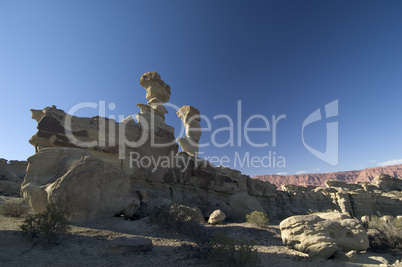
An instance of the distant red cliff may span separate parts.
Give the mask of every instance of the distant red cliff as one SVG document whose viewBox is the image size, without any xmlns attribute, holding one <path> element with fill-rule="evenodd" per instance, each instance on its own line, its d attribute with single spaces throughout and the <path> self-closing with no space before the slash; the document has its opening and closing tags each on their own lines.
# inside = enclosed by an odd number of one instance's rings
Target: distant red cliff
<svg viewBox="0 0 402 267">
<path fill-rule="evenodd" d="M 325 182 L 330 179 L 344 181 L 348 183 L 367 182 L 371 181 L 374 177 L 380 174 L 387 174 L 396 177 L 402 177 L 402 164 L 400 165 L 396 165 L 379 167 L 369 168 L 361 170 L 324 173 L 303 174 L 295 175 L 260 175 L 252 178 L 270 182 L 276 185 L 280 190 L 282 185 L 286 185 L 289 184 L 305 186 L 309 185 L 314 186 L 325 186 Z"/>
</svg>

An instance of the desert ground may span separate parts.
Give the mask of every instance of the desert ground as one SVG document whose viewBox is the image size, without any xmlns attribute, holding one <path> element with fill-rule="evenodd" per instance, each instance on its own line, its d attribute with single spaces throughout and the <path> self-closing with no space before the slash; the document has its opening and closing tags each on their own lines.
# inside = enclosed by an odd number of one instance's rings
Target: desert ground
<svg viewBox="0 0 402 267">
<path fill-rule="evenodd" d="M 0 266 L 7 266 L 143 266 L 210 266 L 211 264 L 198 256 L 194 249 L 194 244 L 186 237 L 163 231 L 156 225 L 150 223 L 148 217 L 132 221 L 116 217 L 99 219 L 83 223 L 73 223 L 70 233 L 60 237 L 60 243 L 52 247 L 44 247 L 36 243 L 29 242 L 20 236 L 19 225 L 23 223 L 24 218 L 14 218 L 0 215 Z M 402 266 L 399 256 L 388 254 L 379 254 L 368 252 L 358 253 L 356 262 L 344 262 L 337 260 L 313 261 L 308 259 L 307 255 L 294 250 L 289 249 L 282 244 L 278 222 L 273 221 L 266 229 L 245 223 L 228 223 L 216 226 L 207 226 L 217 228 L 232 237 L 249 239 L 254 240 L 261 260 L 261 266 L 391 266 Z M 136 237 L 144 237 L 152 239 L 154 247 L 151 251 L 126 254 L 106 251 L 102 248 L 108 240 L 119 236 Z M 10 201 L 24 201 L 15 197 L 0 196 L 0 205 Z"/>
</svg>

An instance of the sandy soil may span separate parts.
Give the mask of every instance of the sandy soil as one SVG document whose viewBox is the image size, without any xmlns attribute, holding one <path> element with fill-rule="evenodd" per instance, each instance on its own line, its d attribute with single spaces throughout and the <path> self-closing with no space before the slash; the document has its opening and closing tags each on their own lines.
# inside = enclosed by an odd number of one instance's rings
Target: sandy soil
<svg viewBox="0 0 402 267">
<path fill-rule="evenodd" d="M 125 266 L 209 266 L 203 259 L 197 258 L 196 254 L 191 248 L 192 242 L 185 237 L 161 231 L 158 227 L 149 223 L 147 218 L 134 221 L 127 220 L 117 217 L 101 219 L 84 223 L 74 223 L 70 234 L 61 237 L 61 244 L 50 248 L 45 248 L 39 245 L 34 246 L 21 237 L 18 228 L 24 218 L 11 218 L 0 215 L 0 266 Z M 289 249 L 282 244 L 278 225 L 272 225 L 268 228 L 258 228 L 249 224 L 226 224 L 215 227 L 234 237 L 242 237 L 255 240 L 262 266 L 380 266 L 388 266 L 392 264 L 396 266 L 402 266 L 399 262 L 397 257 L 389 254 L 359 253 L 356 262 L 350 263 L 333 260 L 317 261 L 309 260 L 305 254 Z M 153 251 L 128 254 L 106 252 L 100 248 L 107 240 L 118 236 L 143 237 L 152 239 L 154 246 Z M 0 204 L 9 201 L 21 201 L 14 198 L 0 196 Z"/>
</svg>

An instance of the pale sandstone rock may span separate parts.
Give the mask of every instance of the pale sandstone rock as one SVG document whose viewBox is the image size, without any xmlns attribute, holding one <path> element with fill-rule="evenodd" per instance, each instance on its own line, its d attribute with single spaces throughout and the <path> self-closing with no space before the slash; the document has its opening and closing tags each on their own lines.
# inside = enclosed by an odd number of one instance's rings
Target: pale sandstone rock
<svg viewBox="0 0 402 267">
<path fill-rule="evenodd" d="M 25 201 L 37 212 L 44 212 L 49 203 L 55 203 L 64 207 L 71 212 L 75 221 L 83 221 L 101 217 L 112 216 L 116 214 L 122 213 L 127 217 L 131 217 L 139 206 L 140 204 L 137 194 L 131 192 L 129 177 L 113 165 L 109 164 L 90 156 L 90 154 L 84 150 L 78 149 L 64 149 L 49 148 L 40 150 L 37 154 L 28 158 L 28 164 L 27 173 L 21 188 L 21 194 Z"/>
<path fill-rule="evenodd" d="M 396 178 L 389 175 L 382 174 L 377 176 L 373 179 L 372 183 L 376 185 L 380 190 L 385 191 L 391 191 L 395 190 L 400 191 L 402 190 L 402 179 Z"/>
<path fill-rule="evenodd" d="M 224 221 L 226 218 L 226 214 L 222 211 L 218 209 L 213 212 L 212 213 L 209 218 L 208 220 L 208 224 L 216 225 L 217 224 Z"/>
<path fill-rule="evenodd" d="M 309 215 L 300 215 L 287 218 L 280 223 L 281 234 L 283 243 L 289 247 L 308 254 L 312 258 L 317 258 L 326 259 L 332 256 L 339 249 L 345 252 L 354 250 L 359 251 L 363 251 L 367 249 L 369 245 L 366 231 L 358 221 L 344 214 L 337 212 L 329 212 L 327 213 L 317 213 Z"/>
<path fill-rule="evenodd" d="M 144 74 L 143 74 L 140 79 L 140 84 L 145 88 L 147 92 L 146 95 L 146 99 L 150 101 L 154 98 L 158 98 L 161 102 L 165 103 L 169 101 L 171 93 L 171 89 L 170 86 L 163 81 L 160 76 L 157 72 L 148 72 Z"/>
<path fill-rule="evenodd" d="M 361 217 L 360 221 L 364 224 L 368 224 L 370 220 L 370 217 L 367 215 L 365 215 Z"/>
<path fill-rule="evenodd" d="M 197 155 L 198 151 L 199 142 L 201 135 L 200 116 L 200 112 L 195 108 L 191 106 L 182 106 L 177 112 L 178 117 L 182 120 L 185 126 L 186 130 L 186 136 L 182 138 L 178 138 L 177 140 L 182 148 L 183 151 L 188 153 L 192 155 Z"/>
<path fill-rule="evenodd" d="M 80 143 L 76 143 L 70 139 L 65 130 L 64 125 L 67 115 L 65 112 L 54 107 L 46 108 L 39 113 L 42 117 L 34 117 L 39 120 L 38 125 L 38 132 L 30 138 L 30 143 L 37 148 L 55 147 L 83 148 L 92 155 L 117 166 L 125 171 L 129 174 L 137 173 L 143 167 L 138 163 L 143 157 L 154 158 L 173 156 L 177 153 L 178 147 L 175 140 L 173 127 L 167 126 L 163 121 L 159 124 L 155 122 L 150 131 L 146 131 L 141 123 L 137 123 L 130 117 L 126 118 L 124 122 L 118 123 L 111 119 L 96 117 L 91 118 L 71 117 L 71 129 L 73 137 L 77 139 Z M 163 175 L 167 172 L 167 168 L 161 167 L 150 166 L 144 170 L 145 172 L 144 179 L 152 181 L 163 181 Z M 130 153 L 134 153 L 132 157 L 134 161 L 130 161 Z M 140 145 L 135 145 L 142 140 L 146 140 Z M 160 145 L 157 148 L 152 142 Z M 93 144 L 90 146 L 85 146 L 85 144 Z M 33 114 L 38 112 L 32 110 Z"/>
<path fill-rule="evenodd" d="M 348 190 L 356 190 L 363 189 L 363 187 L 361 185 L 357 184 L 349 184 L 343 181 L 331 180 L 329 180 L 325 182 L 325 183 L 327 187 L 333 187 L 333 188 L 337 187 Z"/>
<path fill-rule="evenodd" d="M 393 216 L 387 215 L 385 215 L 380 218 L 380 219 L 386 223 L 388 224 L 392 223 L 393 219 L 394 219 Z"/>
</svg>

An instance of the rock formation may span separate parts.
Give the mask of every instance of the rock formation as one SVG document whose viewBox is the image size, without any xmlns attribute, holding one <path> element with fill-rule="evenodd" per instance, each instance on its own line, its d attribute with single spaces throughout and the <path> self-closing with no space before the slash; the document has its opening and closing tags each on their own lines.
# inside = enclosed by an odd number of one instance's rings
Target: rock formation
<svg viewBox="0 0 402 267">
<path fill-rule="evenodd" d="M 131 217 L 140 205 L 138 195 L 131 190 L 129 178 L 126 174 L 113 165 L 93 157 L 87 152 L 81 149 L 65 148 L 44 148 L 28 159 L 28 164 L 27 173 L 21 188 L 21 194 L 25 201 L 37 212 L 43 212 L 50 203 L 56 203 L 68 209 L 73 215 L 73 220 L 80 221 L 86 220 L 123 213 L 127 217 Z"/>
<path fill-rule="evenodd" d="M 402 165 L 395 165 L 391 166 L 384 166 L 380 167 L 368 168 L 363 170 L 322 173 L 303 174 L 295 175 L 260 175 L 252 178 L 268 182 L 275 184 L 279 189 L 284 185 L 288 185 L 290 184 L 304 186 L 317 186 L 321 187 L 325 186 L 325 182 L 329 180 L 338 180 L 350 183 L 366 182 L 370 182 L 378 175 L 383 174 L 387 174 L 393 177 L 402 177 Z"/>
<path fill-rule="evenodd" d="M 177 112 L 178 117 L 182 120 L 185 126 L 186 130 L 186 136 L 182 138 L 178 138 L 177 140 L 181 147 L 183 151 L 192 155 L 198 155 L 199 142 L 201 135 L 200 116 L 200 112 L 195 108 L 191 106 L 182 106 Z"/>
<path fill-rule="evenodd" d="M 38 150 L 44 147 L 69 147 L 85 149 L 92 155 L 117 166 L 129 174 L 135 173 L 138 179 L 163 182 L 163 177 L 169 168 L 165 166 L 154 166 L 158 159 L 173 157 L 178 152 L 178 146 L 175 141 L 174 128 L 164 123 L 164 114 L 168 111 L 161 105 L 170 99 L 170 87 L 162 81 L 156 72 L 148 72 L 141 77 L 140 82 L 147 91 L 146 95 L 149 105 L 139 104 L 142 113 L 137 114 L 138 123 L 133 120 L 131 116 L 118 123 L 113 119 L 101 117 L 84 118 L 69 115 L 54 106 L 45 108 L 41 110 L 32 110 L 32 118 L 38 122 L 38 132 L 30 138 L 30 143 L 35 146 Z"/>
<path fill-rule="evenodd" d="M 137 118 L 140 123 L 144 126 L 145 125 L 144 121 L 146 121 L 146 124 L 149 130 L 153 130 L 159 127 L 169 131 L 174 134 L 174 128 L 165 124 L 165 114 L 168 113 L 167 109 L 162 105 L 170 100 L 171 90 L 170 86 L 163 81 L 158 73 L 154 72 L 147 72 L 141 76 L 140 81 L 141 86 L 145 87 L 146 93 L 146 98 L 148 101 L 147 105 L 143 104 L 136 104 L 141 109 L 141 113 L 137 114 Z"/>
<path fill-rule="evenodd" d="M 26 172 L 27 162 L 25 161 L 18 161 L 14 160 L 8 161 L 6 159 L 0 158 L 0 191 L 4 194 L 19 195 L 20 187 Z"/>
<path fill-rule="evenodd" d="M 141 205 L 135 216 L 145 216 L 152 206 L 177 203 L 200 209 L 206 219 L 216 210 L 221 209 L 230 220 L 244 221 L 247 213 L 257 210 L 267 213 L 271 221 L 283 219 L 295 215 L 306 214 L 310 211 L 338 210 L 359 218 L 364 215 L 389 215 L 396 216 L 402 214 L 402 196 L 399 178 L 393 178 L 382 176 L 369 182 L 352 185 L 342 181 L 329 181 L 322 187 L 309 186 L 287 185 L 280 192 L 274 184 L 256 179 L 252 179 L 236 170 L 214 165 L 197 157 L 200 136 L 199 111 L 191 106 L 183 106 L 178 113 L 186 127 L 186 138 L 179 139 L 183 152 L 177 153 L 178 147 L 174 135 L 173 128 L 165 124 L 164 119 L 166 111 L 163 105 L 170 98 L 170 87 L 162 81 L 157 73 L 152 72 L 142 75 L 140 83 L 146 90 L 147 105 L 140 104 L 141 113 L 137 115 L 138 123 L 130 116 L 118 124 L 115 120 L 100 117 L 82 118 L 69 115 L 54 106 L 39 110 L 32 110 L 32 118 L 38 121 L 38 132 L 29 140 L 37 149 L 37 154 L 31 157 L 22 190 L 24 197 L 37 211 L 41 211 L 51 201 L 63 201 L 68 198 L 56 192 L 68 192 L 72 188 L 80 192 L 80 187 L 72 184 L 101 183 L 97 177 L 104 177 L 105 182 L 117 185 L 116 191 L 110 192 L 105 189 L 92 192 L 93 202 L 101 201 L 97 196 L 106 193 L 109 204 L 114 202 L 113 207 L 104 204 L 108 211 L 100 211 L 100 207 L 95 207 L 96 214 L 89 214 L 90 218 L 123 210 L 130 217 L 131 211 Z M 61 156 L 71 150 L 75 151 L 75 156 Z M 77 212 L 80 216 L 89 211 L 82 208 L 83 213 Z M 78 181 L 80 176 L 89 182 Z M 94 167 L 85 170 L 85 165 Z M 35 160 L 36 156 L 44 160 Z M 119 195 L 112 192 L 124 192 Z M 83 197 L 76 199 L 83 202 Z M 125 155 L 124 159 L 120 158 L 121 154 Z M 183 145 L 191 142 L 191 146 Z M 118 199 L 123 199 L 124 205 Z M 134 191 L 138 194 L 130 195 Z"/>
<path fill-rule="evenodd" d="M 350 251 L 364 251 L 368 248 L 369 244 L 367 233 L 359 221 L 339 212 L 328 212 L 324 213 L 317 213 L 309 215 L 305 215 L 293 216 L 283 220 L 280 224 L 281 235 L 283 243 L 289 247 L 308 254 L 310 258 L 321 259 L 328 259 L 340 250 L 340 252 L 346 253 Z"/>
</svg>

